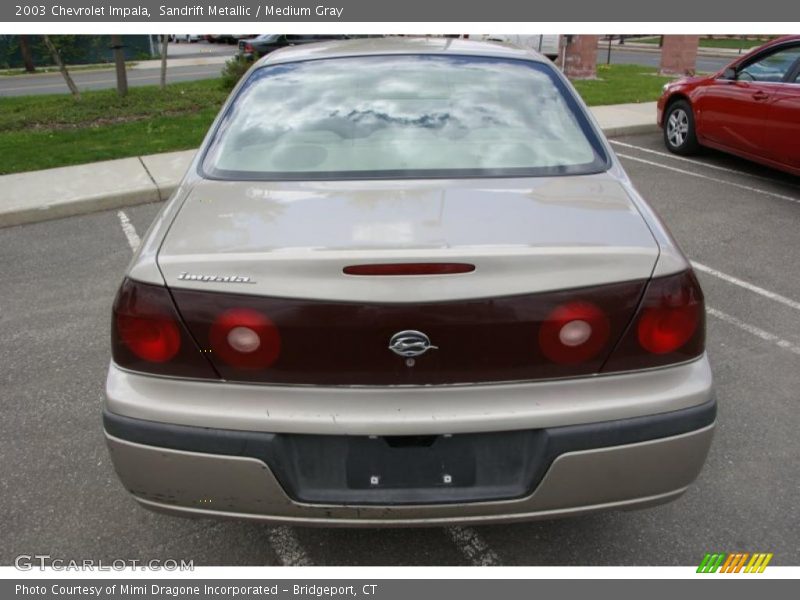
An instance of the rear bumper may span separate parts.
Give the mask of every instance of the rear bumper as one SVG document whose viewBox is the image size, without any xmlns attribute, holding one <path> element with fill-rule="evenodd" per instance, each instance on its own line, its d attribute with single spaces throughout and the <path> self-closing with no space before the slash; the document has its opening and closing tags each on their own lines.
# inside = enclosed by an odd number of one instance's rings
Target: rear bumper
<svg viewBox="0 0 800 600">
<path fill-rule="evenodd" d="M 147 508 L 185 516 L 243 518 L 271 522 L 333 526 L 410 526 L 524 520 L 572 515 L 599 510 L 637 508 L 669 501 L 681 495 L 701 471 L 713 435 L 716 406 L 713 398 L 701 405 L 662 414 L 589 424 L 540 429 L 533 433 L 543 444 L 528 447 L 535 468 L 523 473 L 525 481 L 512 497 L 481 500 L 477 488 L 448 496 L 441 487 L 418 491 L 415 503 L 409 495 L 393 496 L 393 490 L 367 489 L 350 490 L 352 496 L 332 494 L 333 502 L 309 494 L 308 481 L 293 475 L 278 447 L 288 435 L 169 425 L 105 414 L 106 437 L 115 468 L 125 487 Z M 522 432 L 508 432 L 491 435 L 512 436 Z M 347 492 L 346 482 L 339 491 Z"/>
<path fill-rule="evenodd" d="M 154 422 L 229 430 L 312 435 L 434 435 L 527 430 L 596 423 L 666 413 L 704 404 L 712 395 L 712 375 L 706 355 L 694 361 L 671 367 L 645 371 L 569 379 L 497 384 L 428 386 L 356 387 L 282 386 L 187 380 L 144 375 L 123 370 L 112 363 L 107 377 L 105 409 L 114 414 Z"/>
</svg>

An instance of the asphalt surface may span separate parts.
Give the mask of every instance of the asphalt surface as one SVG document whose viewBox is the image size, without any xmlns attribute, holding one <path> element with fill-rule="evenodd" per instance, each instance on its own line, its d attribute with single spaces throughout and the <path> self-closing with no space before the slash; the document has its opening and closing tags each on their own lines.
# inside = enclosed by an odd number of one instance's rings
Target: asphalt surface
<svg viewBox="0 0 800 600">
<path fill-rule="evenodd" d="M 714 371 L 719 405 L 718 429 L 707 464 L 698 480 L 682 498 L 667 505 L 634 512 L 615 512 L 554 521 L 477 527 L 381 530 L 278 528 L 242 522 L 182 519 L 150 513 L 138 506 L 117 481 L 103 442 L 100 414 L 109 350 L 108 331 L 112 298 L 132 252 L 115 211 L 0 230 L 0 391 L 2 456 L 0 475 L 3 510 L 0 514 L 0 564 L 11 564 L 18 554 L 44 553 L 63 559 L 192 559 L 196 565 L 264 565 L 287 564 L 344 565 L 696 565 L 707 551 L 773 552 L 775 565 L 800 564 L 800 510 L 800 451 L 798 397 L 800 383 L 800 265 L 797 246 L 800 217 L 800 180 L 720 154 L 709 153 L 691 162 L 665 156 L 658 134 L 615 139 L 615 147 L 636 185 L 658 211 L 691 259 L 752 285 L 748 288 L 716 275 L 699 272 L 709 306 L 716 312 L 708 317 L 708 350 Z M 141 236 L 161 206 L 147 205 L 124 210 Z M 774 295 L 770 298 L 753 290 L 754 285 Z"/>
</svg>

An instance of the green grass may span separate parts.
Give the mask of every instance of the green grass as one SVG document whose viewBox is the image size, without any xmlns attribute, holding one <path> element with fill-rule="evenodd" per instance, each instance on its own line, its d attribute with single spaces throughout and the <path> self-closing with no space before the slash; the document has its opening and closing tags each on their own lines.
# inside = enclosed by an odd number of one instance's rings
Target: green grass
<svg viewBox="0 0 800 600">
<path fill-rule="evenodd" d="M 766 36 L 766 37 L 754 39 L 736 38 L 701 38 L 699 45 L 702 47 L 736 49 L 750 49 L 754 47 L 759 46 L 774 38 L 776 36 Z"/>
<path fill-rule="evenodd" d="M 208 108 L 196 112 L 179 116 L 157 116 L 144 120 L 68 130 L 48 131 L 10 131 L 0 133 L 0 154 L 3 158 L 0 164 L 0 174 L 5 174 L 88 163 L 127 157 L 196 148 L 202 140 L 218 110 L 217 108 Z"/>
<path fill-rule="evenodd" d="M 222 89 L 219 80 L 210 80 L 171 84 L 163 91 L 156 86 L 130 87 L 127 97 L 119 97 L 114 89 L 82 92 L 81 101 L 75 101 L 67 94 L 0 97 L 0 132 L 31 127 L 58 128 L 104 124 L 108 122 L 148 117 L 165 113 L 181 113 L 192 112 L 211 107 L 219 108 L 228 93 Z"/>
<path fill-rule="evenodd" d="M 657 100 L 661 92 L 663 84 L 673 79 L 657 75 L 657 68 L 635 65 L 597 65 L 597 79 L 573 81 L 573 84 L 589 106 L 607 105 L 624 103 L 647 102 Z"/>
<path fill-rule="evenodd" d="M 0 98 L 0 174 L 6 174 L 194 148 L 198 146 L 227 95 L 219 79 L 171 84 L 163 92 L 157 86 L 133 87 L 126 98 L 119 98 L 114 90 L 84 92 L 82 100 L 77 102 L 66 94 Z M 575 86 L 589 105 L 599 105 L 657 100 L 662 85 L 670 78 L 655 76 L 655 68 L 631 65 L 598 65 L 598 80 L 576 81 Z"/>
<path fill-rule="evenodd" d="M 172 84 L 163 91 L 156 86 L 133 87 L 126 98 L 119 98 L 114 90 L 84 92 L 79 102 L 66 95 L 49 95 L 0 98 L 0 174 L 4 174 L 193 148 L 198 146 L 227 95 L 218 79 Z"/>
<path fill-rule="evenodd" d="M 633 38 L 626 38 L 626 42 L 642 43 L 653 44 L 658 44 L 660 40 L 660 36 L 647 36 L 649 37 Z"/>
</svg>

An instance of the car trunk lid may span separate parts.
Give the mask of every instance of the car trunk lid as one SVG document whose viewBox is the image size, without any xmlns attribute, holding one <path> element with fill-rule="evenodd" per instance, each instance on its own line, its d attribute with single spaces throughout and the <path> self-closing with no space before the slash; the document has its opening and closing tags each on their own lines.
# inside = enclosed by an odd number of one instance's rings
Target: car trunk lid
<svg viewBox="0 0 800 600">
<path fill-rule="evenodd" d="M 171 227 L 158 255 L 158 262 L 168 286 L 263 296 L 363 302 L 405 302 L 440 301 L 537 292 L 650 277 L 659 249 L 646 224 L 621 185 L 605 175 L 515 180 L 380 182 L 314 183 L 204 182 L 193 189 Z M 346 267 L 359 264 L 425 262 L 462 262 L 476 266 L 474 271 L 460 276 L 375 278 L 351 276 L 342 272 Z"/>
</svg>

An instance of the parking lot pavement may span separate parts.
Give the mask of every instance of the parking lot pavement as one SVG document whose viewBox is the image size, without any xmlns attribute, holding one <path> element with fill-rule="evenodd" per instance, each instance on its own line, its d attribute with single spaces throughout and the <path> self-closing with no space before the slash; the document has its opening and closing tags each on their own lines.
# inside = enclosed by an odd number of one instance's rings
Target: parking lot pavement
<svg viewBox="0 0 800 600">
<path fill-rule="evenodd" d="M 154 204 L 0 230 L 0 378 L 2 459 L 0 474 L 2 496 L 0 564 L 11 564 L 17 554 L 45 553 L 63 559 L 193 559 L 195 564 L 440 565 L 469 564 L 548 565 L 696 565 L 707 550 L 774 552 L 773 565 L 800 563 L 797 535 L 800 525 L 796 502 L 800 488 L 800 447 L 797 396 L 800 385 L 800 270 L 797 247 L 800 218 L 800 180 L 715 153 L 684 161 L 665 153 L 657 133 L 614 139 L 614 146 L 636 186 L 662 216 L 690 258 L 696 262 L 711 312 L 708 317 L 708 350 L 715 374 L 719 409 L 718 431 L 707 463 L 698 481 L 681 499 L 662 507 L 543 522 L 478 527 L 384 530 L 308 529 L 173 518 L 146 512 L 127 496 L 114 476 L 102 439 L 100 409 L 109 350 L 108 327 L 111 299 L 138 236 L 142 235 L 160 207 Z"/>
</svg>

